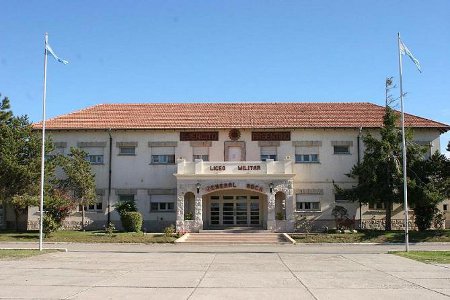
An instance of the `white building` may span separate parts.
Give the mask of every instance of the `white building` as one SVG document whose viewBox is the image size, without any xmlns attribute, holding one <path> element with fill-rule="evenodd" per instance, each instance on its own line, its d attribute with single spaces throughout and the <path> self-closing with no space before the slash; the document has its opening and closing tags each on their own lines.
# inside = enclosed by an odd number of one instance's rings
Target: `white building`
<svg viewBox="0 0 450 300">
<path fill-rule="evenodd" d="M 333 182 L 348 189 L 356 183 L 345 175 L 363 156 L 361 137 L 366 131 L 374 133 L 382 126 L 384 107 L 368 103 L 197 103 L 193 104 L 111 104 L 99 105 L 48 120 L 47 129 L 55 144 L 57 152 L 67 154 L 71 147 L 79 147 L 87 151 L 97 180 L 98 203 L 89 207 L 86 214 L 88 227 L 103 227 L 109 218 L 119 226 L 120 222 L 113 206 L 120 200 L 134 199 L 144 219 L 144 228 L 148 231 L 159 231 L 170 224 L 175 224 L 178 232 L 229 227 L 256 227 L 276 231 L 294 231 L 296 217 L 305 216 L 314 221 L 315 229 L 335 225 L 331 211 L 337 204 L 348 208 L 348 217 L 364 227 L 377 228 L 382 227 L 384 213 L 381 207 L 366 207 L 335 196 Z M 449 129 L 449 125 L 407 114 L 406 126 L 414 128 L 414 141 L 429 145 L 432 152 L 439 150 L 439 135 Z M 37 228 L 38 218 L 37 210 L 29 209 L 28 228 Z M 393 222 L 394 227 L 404 226 L 401 208 L 394 209 Z M 66 225 L 75 227 L 80 224 L 80 211 L 69 218 Z"/>
</svg>

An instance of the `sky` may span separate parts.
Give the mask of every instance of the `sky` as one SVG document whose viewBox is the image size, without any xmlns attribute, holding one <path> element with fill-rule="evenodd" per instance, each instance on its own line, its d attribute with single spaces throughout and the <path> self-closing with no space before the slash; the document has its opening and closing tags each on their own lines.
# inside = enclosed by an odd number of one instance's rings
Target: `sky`
<svg viewBox="0 0 450 300">
<path fill-rule="evenodd" d="M 397 31 L 401 33 L 402 39 L 422 65 L 423 73 L 419 73 L 411 61 L 404 57 L 403 70 L 403 89 L 407 93 L 404 104 L 406 112 L 450 125 L 450 1 L 394 0 L 361 1 L 357 0 L 301 1 L 234 0 L 212 1 L 164 0 L 158 1 L 79 0 L 75 1 L 21 0 L 0 0 L 1 21 L 0 32 L 0 93 L 10 98 L 15 115 L 28 115 L 31 121 L 36 122 L 42 119 L 44 33 L 48 31 L 50 44 L 58 56 L 69 61 L 66 66 L 49 58 L 47 76 L 47 117 L 52 117 L 101 103 L 182 102 L 370 102 L 381 105 L 385 103 L 385 78 L 392 76 L 397 84 L 399 80 L 398 62 Z M 449 133 L 441 136 L 441 148 L 444 152 L 450 137 Z M 392 90 L 393 97 L 399 96 L 399 88 Z"/>
</svg>

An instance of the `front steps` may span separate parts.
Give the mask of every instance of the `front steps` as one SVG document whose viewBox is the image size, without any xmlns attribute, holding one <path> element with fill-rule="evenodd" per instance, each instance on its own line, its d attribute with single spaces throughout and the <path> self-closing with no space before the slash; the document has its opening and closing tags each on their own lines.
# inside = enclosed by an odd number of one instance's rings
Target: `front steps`
<svg viewBox="0 0 450 300">
<path fill-rule="evenodd" d="M 199 233 L 189 233 L 184 236 L 176 241 L 178 242 L 194 244 L 208 244 L 212 245 L 223 244 L 291 244 L 292 242 L 282 233 L 274 233 L 265 231 L 249 232 L 233 232 L 221 231 L 205 230 Z"/>
</svg>

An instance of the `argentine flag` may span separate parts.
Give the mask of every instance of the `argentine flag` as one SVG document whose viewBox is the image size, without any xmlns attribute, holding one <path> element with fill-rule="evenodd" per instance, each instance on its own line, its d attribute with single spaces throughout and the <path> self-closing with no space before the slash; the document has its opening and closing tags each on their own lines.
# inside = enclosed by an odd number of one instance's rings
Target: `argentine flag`
<svg viewBox="0 0 450 300">
<path fill-rule="evenodd" d="M 420 64 L 419 62 L 413 55 L 403 42 L 400 39 L 400 53 L 403 55 L 407 55 L 413 62 L 416 66 L 420 73 L 422 73 Z"/>
<path fill-rule="evenodd" d="M 47 53 L 50 53 L 53 57 L 55 59 L 59 62 L 63 63 L 64 64 L 68 64 L 68 61 L 60 58 L 55 54 L 53 50 L 48 43 L 46 43 L 46 47 Z"/>
</svg>

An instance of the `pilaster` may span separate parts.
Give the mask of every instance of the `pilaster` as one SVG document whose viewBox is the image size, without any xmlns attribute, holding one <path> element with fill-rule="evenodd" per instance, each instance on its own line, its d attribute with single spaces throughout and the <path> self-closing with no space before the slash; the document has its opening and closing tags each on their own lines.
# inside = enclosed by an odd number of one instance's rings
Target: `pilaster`
<svg viewBox="0 0 450 300">
<path fill-rule="evenodd" d="M 276 229 L 275 212 L 275 195 L 272 191 L 272 193 L 268 192 L 270 193 L 267 193 L 268 205 L 268 209 L 267 226 L 267 230 L 272 230 L 272 231 Z"/>
</svg>

